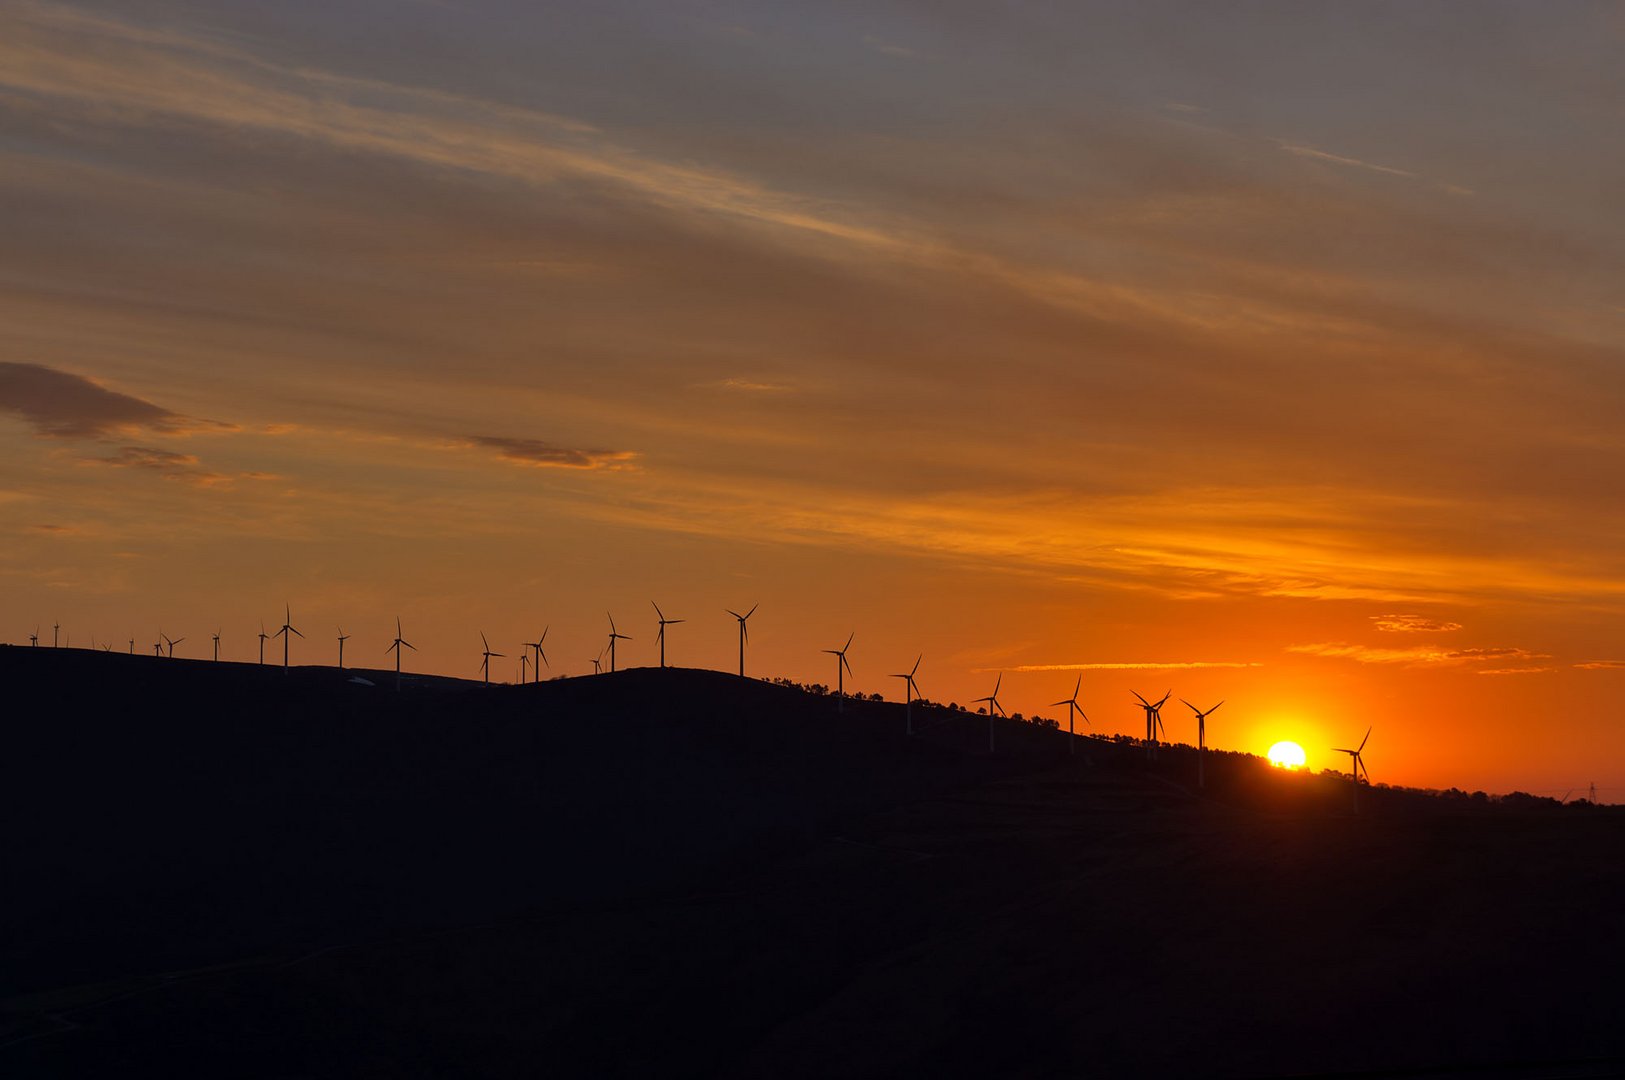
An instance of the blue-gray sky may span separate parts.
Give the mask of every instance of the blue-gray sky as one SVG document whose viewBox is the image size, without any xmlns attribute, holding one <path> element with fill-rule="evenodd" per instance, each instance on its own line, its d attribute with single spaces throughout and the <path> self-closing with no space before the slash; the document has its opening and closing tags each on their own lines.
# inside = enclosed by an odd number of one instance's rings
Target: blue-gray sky
<svg viewBox="0 0 1625 1080">
<path fill-rule="evenodd" d="M 1607 713 L 1619 689 L 1625 309 L 1625 10 L 1616 4 L 996 4 L 64 3 L 0 2 L 0 512 L 16 540 L 1 557 L 10 641 L 56 619 L 119 642 L 165 627 L 229 625 L 227 655 L 248 656 L 257 620 L 289 599 L 315 624 L 390 639 L 396 612 L 419 619 L 426 668 L 467 674 L 478 630 L 517 640 L 553 623 L 577 672 L 597 653 L 604 608 L 642 613 L 652 596 L 676 616 L 768 600 L 757 642 L 763 672 L 821 679 L 820 649 L 859 629 L 853 660 L 865 690 L 927 651 L 921 685 L 940 700 L 981 696 L 987 671 L 1011 667 L 1015 707 L 1037 708 L 1082 664 L 1106 730 L 1133 730 L 1131 663 L 1164 666 L 1185 690 L 1245 702 L 1216 741 L 1241 748 L 1296 733 L 1311 745 L 1377 719 L 1396 780 L 1539 788 L 1584 781 L 1599 752 L 1625 749 Z M 728 666 L 732 620 L 694 618 L 691 662 Z M 1562 718 L 1585 740 L 1531 749 L 1512 735 Z"/>
</svg>

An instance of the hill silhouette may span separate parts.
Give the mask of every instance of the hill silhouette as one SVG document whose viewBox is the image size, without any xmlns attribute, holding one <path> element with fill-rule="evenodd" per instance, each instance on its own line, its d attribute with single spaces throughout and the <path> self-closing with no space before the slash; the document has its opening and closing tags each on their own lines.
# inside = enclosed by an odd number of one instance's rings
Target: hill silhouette
<svg viewBox="0 0 1625 1080">
<path fill-rule="evenodd" d="M 5 780 L 9 934 L 0 964 L 0 1071 L 8 1076 L 203 1075 L 504 1075 L 827 1076 L 1162 1074 L 1609 1075 L 1625 1056 L 1614 987 L 1625 940 L 1616 912 L 1625 890 L 1625 817 L 1608 808 L 1547 813 L 1363 790 L 1360 815 L 1349 813 L 1348 784 L 1275 773 L 1243 754 L 1209 759 L 1210 790 L 1198 797 L 1190 752 L 1080 740 L 1035 725 L 999 720 L 999 754 L 986 754 L 987 717 L 916 707 L 920 737 L 906 738 L 900 704 L 849 702 L 711 671 L 643 669 L 514 688 L 423 677 L 396 694 L 392 674 L 170 660 L 71 650 L 0 648 L 0 673 L 10 693 Z"/>
</svg>

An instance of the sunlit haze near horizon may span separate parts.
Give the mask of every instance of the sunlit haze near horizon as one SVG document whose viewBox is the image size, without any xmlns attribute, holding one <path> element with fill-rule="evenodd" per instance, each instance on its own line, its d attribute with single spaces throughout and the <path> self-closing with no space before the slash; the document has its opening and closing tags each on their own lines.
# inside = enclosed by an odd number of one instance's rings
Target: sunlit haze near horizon
<svg viewBox="0 0 1625 1080">
<path fill-rule="evenodd" d="M 342 625 L 348 664 L 385 668 L 399 615 L 418 671 L 477 678 L 483 630 L 513 682 L 520 646 L 549 626 L 550 675 L 589 674 L 615 616 L 622 668 L 656 663 L 654 600 L 671 619 L 670 663 L 733 670 L 737 611 L 754 606 L 747 672 L 834 684 L 832 649 L 852 635 L 850 688 L 895 699 L 916 656 L 924 696 L 963 704 L 1000 688 L 1007 710 L 1059 718 L 1074 685 L 1097 734 L 1144 732 L 1133 691 L 1160 698 L 1170 738 L 1195 743 L 1191 706 L 1226 703 L 1207 723 L 1209 745 L 1259 754 L 1289 739 L 1321 770 L 1373 727 L 1364 758 L 1376 783 L 1625 798 L 1625 92 L 1625 9 L 1614 3 L 854 4 L 415 2 L 0 2 L 0 510 L 6 524 L 0 639 L 21 645 L 36 628 L 148 654 L 159 630 L 188 639 L 177 655 L 249 660 L 291 604 L 294 663 L 334 663 Z"/>
</svg>

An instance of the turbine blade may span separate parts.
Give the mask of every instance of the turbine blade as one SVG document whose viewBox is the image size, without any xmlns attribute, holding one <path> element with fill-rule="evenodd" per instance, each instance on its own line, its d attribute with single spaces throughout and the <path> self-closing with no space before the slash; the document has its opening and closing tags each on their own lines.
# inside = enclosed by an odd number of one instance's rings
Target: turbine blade
<svg viewBox="0 0 1625 1080">
<path fill-rule="evenodd" d="M 1150 704 L 1147 700 L 1136 691 L 1131 691 L 1134 697 L 1140 701 L 1145 706 L 1149 708 Z"/>
<path fill-rule="evenodd" d="M 909 673 L 911 678 L 917 671 L 923 658 L 923 652 L 917 659 L 915 664 Z"/>
<path fill-rule="evenodd" d="M 747 621 L 749 617 L 754 614 L 754 611 L 759 607 L 759 603 L 754 605 L 753 605 L 749 612 L 748 611 L 744 617 Z"/>
<path fill-rule="evenodd" d="M 1368 725 L 1368 730 L 1361 742 L 1358 749 L 1362 751 L 1368 740 L 1372 729 Z"/>
<path fill-rule="evenodd" d="M 1205 715 L 1210 715 L 1224 704 L 1224 700 L 1221 700 L 1220 702 L 1209 709 Z"/>
<path fill-rule="evenodd" d="M 842 650 L 843 654 L 847 648 L 849 648 L 852 641 L 855 636 L 855 630 L 849 636 L 848 642 L 843 646 Z"/>
</svg>

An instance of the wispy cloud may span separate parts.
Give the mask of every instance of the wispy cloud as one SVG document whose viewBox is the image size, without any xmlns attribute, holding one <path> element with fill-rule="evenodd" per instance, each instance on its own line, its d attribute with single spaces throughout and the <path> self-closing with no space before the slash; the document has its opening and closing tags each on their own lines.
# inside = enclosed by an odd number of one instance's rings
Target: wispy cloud
<svg viewBox="0 0 1625 1080">
<path fill-rule="evenodd" d="M 1481 670 L 1475 673 L 1482 676 L 1501 676 L 1548 673 L 1555 671 L 1553 667 L 1533 667 L 1499 668 Z"/>
<path fill-rule="evenodd" d="M 183 434 L 200 430 L 230 430 L 232 425 L 186 417 L 139 398 L 106 388 L 87 377 L 31 363 L 0 362 L 0 407 L 21 417 L 40 435 L 59 438 L 97 438 L 144 429 L 169 434 Z"/>
<path fill-rule="evenodd" d="M 467 436 L 466 445 L 491 450 L 504 460 L 525 466 L 576 469 L 626 468 L 637 456 L 635 452 L 625 451 L 563 447 L 535 439 L 488 436 Z"/>
<path fill-rule="evenodd" d="M 1600 660 L 1573 664 L 1573 668 L 1584 670 L 1618 670 L 1625 669 L 1625 660 Z"/>
<path fill-rule="evenodd" d="M 1459 623 L 1437 620 L 1415 615 L 1390 615 L 1370 616 L 1376 630 L 1394 633 L 1427 633 L 1456 631 L 1463 627 Z"/>
<path fill-rule="evenodd" d="M 726 390 L 745 393 L 770 394 L 787 393 L 797 388 L 788 383 L 740 377 L 731 377 L 719 380 L 712 385 Z"/>
<path fill-rule="evenodd" d="M 83 458 L 83 463 L 103 465 L 154 472 L 166 478 L 206 487 L 220 486 L 229 483 L 230 477 L 201 468 L 197 456 L 158 448 L 138 446 L 124 446 L 111 456 Z"/>
<path fill-rule="evenodd" d="M 917 55 L 914 49 L 888 42 L 871 35 L 865 35 L 862 39 L 863 44 L 870 50 L 884 55 L 901 58 L 911 58 Z"/>
<path fill-rule="evenodd" d="M 1314 148 L 1282 141 L 1276 144 L 1283 150 L 1293 155 L 1400 177 L 1415 178 L 1417 174 L 1410 171 L 1373 163 L 1350 157 L 1334 154 Z"/>
<path fill-rule="evenodd" d="M 1446 649 L 1428 646 L 1397 648 L 1376 647 L 1339 642 L 1303 644 L 1288 646 L 1287 651 L 1300 654 L 1332 658 L 1347 659 L 1369 664 L 1397 664 L 1411 666 L 1449 666 L 1496 660 L 1550 660 L 1549 655 L 1517 647 L 1480 647 L 1457 649 Z"/>
</svg>

